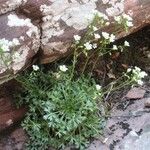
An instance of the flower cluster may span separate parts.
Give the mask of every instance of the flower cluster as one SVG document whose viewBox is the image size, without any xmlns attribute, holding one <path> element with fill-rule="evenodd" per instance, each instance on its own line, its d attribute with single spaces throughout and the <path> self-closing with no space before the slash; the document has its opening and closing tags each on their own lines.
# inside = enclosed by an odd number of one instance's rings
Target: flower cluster
<svg viewBox="0 0 150 150">
<path fill-rule="evenodd" d="M 65 72 L 69 69 L 65 66 L 67 65 L 60 65 L 59 67 L 60 71 Z"/>
<path fill-rule="evenodd" d="M 127 27 L 132 27 L 133 25 L 132 21 L 134 20 L 131 18 L 132 17 L 126 14 L 122 14 L 121 16 L 115 16 L 114 19 L 118 24 L 122 24 L 126 26 Z"/>
<path fill-rule="evenodd" d="M 102 32 L 102 36 L 107 40 L 110 42 L 114 42 L 115 40 L 115 35 L 114 34 L 110 34 L 106 32 Z"/>
<path fill-rule="evenodd" d="M 93 10 L 93 15 L 95 16 L 99 16 L 97 17 L 101 18 L 105 20 L 109 20 L 108 16 L 103 13 L 100 12 L 96 10 Z"/>
<path fill-rule="evenodd" d="M 38 71 L 39 70 L 39 66 L 35 65 L 32 65 L 32 67 L 34 71 Z"/>
<path fill-rule="evenodd" d="M 5 52 L 9 52 L 10 51 L 10 47 L 15 46 L 16 46 L 20 45 L 19 40 L 15 38 L 11 41 L 9 41 L 4 38 L 2 39 L 0 39 L 0 46 L 4 53 Z"/>
<path fill-rule="evenodd" d="M 139 84 L 140 85 L 144 84 L 143 83 L 142 79 L 147 76 L 147 73 L 146 72 L 141 70 L 139 67 L 135 66 L 133 69 L 129 68 L 128 70 L 127 68 L 127 73 L 131 73 L 131 77 L 132 81 L 133 81 Z"/>
</svg>

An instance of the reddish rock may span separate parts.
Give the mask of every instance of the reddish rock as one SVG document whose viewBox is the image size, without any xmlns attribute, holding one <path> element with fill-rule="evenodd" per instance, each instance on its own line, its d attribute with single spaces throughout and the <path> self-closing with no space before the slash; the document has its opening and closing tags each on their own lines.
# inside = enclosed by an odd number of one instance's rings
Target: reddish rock
<svg viewBox="0 0 150 150">
<path fill-rule="evenodd" d="M 89 23 L 92 19 L 92 16 L 88 21 L 89 16 L 91 16 L 92 12 L 95 10 L 99 11 L 109 16 L 110 21 L 110 25 L 106 28 L 104 30 L 110 33 L 117 32 L 117 38 L 123 37 L 136 31 L 150 23 L 150 14 L 149 16 L 150 8 L 150 1 L 126 0 L 122 2 L 118 0 L 111 2 L 115 4 L 110 4 L 110 1 L 96 1 L 92 0 L 88 1 L 83 1 L 81 2 L 77 0 L 73 1 L 63 0 L 51 1 L 43 0 L 37 1 L 39 0 L 28 0 L 26 4 L 20 7 L 20 11 L 36 22 L 41 22 L 41 31 L 42 29 L 41 42 L 42 52 L 40 57 L 41 59 L 41 63 L 48 63 L 53 61 L 61 57 L 65 56 L 69 49 L 73 41 L 73 36 L 76 34 L 83 35 Z M 122 14 L 123 13 L 130 14 L 133 19 L 134 26 L 130 28 L 129 32 L 127 34 L 122 28 L 116 31 L 115 30 L 116 28 L 113 23 L 113 16 Z"/>
<path fill-rule="evenodd" d="M 11 138 L 15 140 L 17 142 L 24 142 L 27 138 L 27 137 L 24 130 L 21 128 L 17 128 L 16 130 L 12 132 L 10 136 L 11 136 Z"/>
<path fill-rule="evenodd" d="M 1 134 L 0 141 L 0 150 L 21 150 L 25 149 L 25 146 L 24 146 L 27 139 L 27 136 L 22 128 L 18 128 L 12 131 L 11 130 L 8 132 L 2 135 Z"/>
<path fill-rule="evenodd" d="M 0 66 L 0 84 L 7 81 L 8 80 L 14 76 L 20 71 L 27 67 L 32 62 L 33 58 L 34 55 L 38 52 L 40 44 L 40 37 L 39 28 L 36 26 L 32 24 L 31 20 L 23 15 L 15 13 L 16 12 L 12 12 L 6 14 L 0 15 L 0 44 L 4 47 L 3 50 L 4 51 L 1 55 Z"/>
<path fill-rule="evenodd" d="M 25 107 L 23 107 L 18 109 L 17 110 L 15 106 L 13 106 L 12 101 L 12 99 L 8 97 L 4 97 L 0 99 L 0 131 L 1 131 L 13 125 L 17 122 L 21 120 L 25 115 L 26 111 L 27 111 Z"/>
<path fill-rule="evenodd" d="M 19 44 L 10 47 L 10 51 L 5 53 L 6 58 L 11 58 L 11 63 L 7 65 L 0 61 L 0 83 L 6 82 L 20 71 L 24 69 L 29 65 L 31 65 L 31 61 L 33 60 L 33 57 L 41 47 L 41 52 L 39 56 L 42 63 L 48 63 L 65 56 L 69 53 L 70 47 L 73 41 L 73 36 L 76 34 L 83 35 L 85 32 L 89 23 L 92 19 L 92 17 L 88 20 L 89 17 L 95 9 L 96 10 L 105 14 L 109 17 L 110 21 L 110 25 L 102 30 L 111 33 L 116 32 L 115 27 L 112 20 L 115 15 L 119 15 L 125 12 L 125 13 L 130 14 L 133 19 L 134 26 L 130 28 L 128 33 L 124 32 L 122 28 L 117 32 L 117 39 L 127 35 L 136 31 L 150 23 L 150 14 L 149 16 L 150 8 L 150 1 L 129 0 L 125 0 L 124 2 L 119 1 L 114 1 L 114 4 L 109 4 L 109 1 L 93 1 L 95 0 L 81 2 L 77 1 L 59 0 L 55 1 L 41 0 L 10 0 L 2 0 L 0 3 L 0 40 L 5 39 L 9 42 L 17 39 Z M 15 58 L 14 52 L 20 54 L 19 58 Z"/>
<path fill-rule="evenodd" d="M 28 1 L 26 0 L 1 0 L 0 3 L 0 15 L 11 11 L 14 10 L 20 6 L 26 3 Z"/>
<path fill-rule="evenodd" d="M 137 88 L 135 87 L 133 88 L 129 91 L 125 97 L 128 99 L 138 99 L 143 98 L 145 93 L 146 93 L 146 91 L 140 88 Z"/>
</svg>

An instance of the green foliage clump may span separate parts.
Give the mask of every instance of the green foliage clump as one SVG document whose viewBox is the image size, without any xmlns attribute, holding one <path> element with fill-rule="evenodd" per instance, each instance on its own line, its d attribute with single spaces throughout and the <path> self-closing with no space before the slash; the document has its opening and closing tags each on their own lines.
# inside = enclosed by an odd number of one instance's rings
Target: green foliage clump
<svg viewBox="0 0 150 150">
<path fill-rule="evenodd" d="M 125 48 L 131 46 L 126 40 L 123 46 L 119 45 L 114 45 L 110 46 L 116 39 L 115 35 L 105 32 L 98 33 L 99 29 L 105 26 L 109 25 L 108 18 L 106 15 L 99 12 L 96 12 L 93 22 L 89 26 L 87 32 L 83 38 L 78 35 L 74 35 L 74 44 L 72 45 L 73 55 L 72 65 L 68 66 L 63 65 L 59 66 L 59 70 L 43 72 L 37 65 L 33 65 L 33 71 L 18 77 L 17 80 L 21 83 L 24 88 L 23 92 L 19 96 L 19 104 L 27 104 L 29 108 L 28 112 L 22 124 L 23 127 L 27 132 L 30 138 L 29 142 L 27 144 L 27 149 L 32 150 L 46 150 L 50 146 L 51 146 L 57 149 L 64 149 L 65 146 L 72 146 L 72 145 L 81 150 L 86 148 L 91 137 L 97 137 L 102 131 L 104 124 L 104 117 L 100 116 L 99 103 L 102 99 L 106 99 L 110 93 L 123 87 L 128 85 L 132 85 L 136 83 L 140 84 L 144 83 L 140 80 L 148 75 L 137 67 L 128 69 L 126 73 L 118 79 L 109 84 L 105 87 L 101 87 L 101 85 L 95 83 L 95 81 L 92 77 L 92 73 L 99 59 L 104 55 L 113 53 L 118 50 L 122 52 Z M 124 25 L 127 32 L 127 27 L 132 26 L 132 20 L 130 16 L 124 14 L 122 17 L 119 16 L 113 19 L 120 25 Z M 85 59 L 85 63 L 81 71 L 77 73 L 76 68 L 79 57 L 83 55 Z M 94 56 L 96 56 L 94 63 L 92 64 L 91 71 L 86 76 L 86 70 L 90 63 L 90 59 Z"/>
<path fill-rule="evenodd" d="M 95 81 L 84 77 L 80 77 L 71 81 L 69 80 L 69 76 L 66 72 L 52 73 L 44 73 L 41 71 L 33 71 L 30 75 L 28 74 L 21 76 L 19 80 L 26 89 L 21 95 L 20 102 L 22 102 L 29 105 L 29 109 L 27 115 L 22 124 L 23 128 L 26 130 L 30 137 L 30 143 L 27 144 L 27 148 L 31 150 L 43 150 L 50 146 L 57 148 L 64 148 L 64 146 L 75 145 L 76 148 L 83 149 L 87 146 L 89 137 L 94 137 L 99 135 L 103 126 L 103 122 L 104 120 L 100 118 L 99 109 L 97 105 L 97 98 L 100 92 L 96 90 Z"/>
</svg>

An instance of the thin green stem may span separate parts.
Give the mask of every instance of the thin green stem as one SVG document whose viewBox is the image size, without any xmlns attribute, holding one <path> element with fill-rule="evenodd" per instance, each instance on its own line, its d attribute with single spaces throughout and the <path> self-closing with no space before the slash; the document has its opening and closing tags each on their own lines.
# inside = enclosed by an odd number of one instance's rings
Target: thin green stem
<svg viewBox="0 0 150 150">
<path fill-rule="evenodd" d="M 87 65 L 89 61 L 90 57 L 87 57 L 86 62 L 85 63 L 81 74 L 83 75 L 87 66 Z"/>
<path fill-rule="evenodd" d="M 75 48 L 73 56 L 73 61 L 71 75 L 70 80 L 72 80 L 74 74 L 76 62 L 77 62 L 77 48 Z"/>
</svg>

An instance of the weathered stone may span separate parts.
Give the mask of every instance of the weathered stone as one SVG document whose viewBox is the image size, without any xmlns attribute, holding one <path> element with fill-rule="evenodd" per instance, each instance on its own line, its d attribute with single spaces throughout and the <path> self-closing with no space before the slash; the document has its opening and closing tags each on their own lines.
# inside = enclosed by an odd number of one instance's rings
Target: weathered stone
<svg viewBox="0 0 150 150">
<path fill-rule="evenodd" d="M 0 69 L 0 83 L 6 82 L 10 78 L 15 75 L 16 75 L 16 73 L 25 68 L 31 63 L 33 57 L 37 52 L 39 50 L 40 44 L 40 32 L 37 26 L 33 25 L 30 19 L 25 17 L 25 16 L 18 14 L 14 12 L 12 12 L 0 16 L 0 44 L 3 48 L 4 46 L 3 52 L 1 52 Z"/>
<path fill-rule="evenodd" d="M 28 1 L 26 0 L 1 0 L 0 3 L 0 15 L 11 11 L 14 10 L 20 6 L 26 3 Z"/>
<path fill-rule="evenodd" d="M 27 135 L 26 135 L 24 130 L 21 128 L 16 128 L 16 129 L 12 131 L 10 130 L 8 130 L 8 132 L 2 135 L 0 135 L 0 150 L 21 150 L 25 149 L 25 143 L 27 139 Z"/>
<path fill-rule="evenodd" d="M 67 53 L 73 40 L 73 35 L 77 34 L 81 35 L 84 34 L 89 23 L 93 18 L 92 12 L 96 10 L 103 13 L 109 16 L 110 21 L 110 25 L 106 28 L 104 30 L 111 33 L 113 32 L 117 32 L 117 38 L 120 38 L 134 32 L 138 30 L 144 26 L 150 23 L 150 17 L 149 13 L 150 9 L 150 1 L 128 0 L 123 1 L 123 0 L 115 0 L 108 1 L 92 0 L 86 1 L 88 0 L 69 0 L 71 1 L 65 0 L 50 1 L 44 0 L 39 1 L 37 0 L 29 0 L 21 9 L 22 12 L 31 18 L 35 21 L 42 20 L 41 29 L 42 29 L 41 44 L 42 52 L 40 57 L 41 59 L 41 63 L 48 63 L 53 61 L 61 57 Z M 119 31 L 115 31 L 116 28 L 113 24 L 113 17 L 120 14 L 124 12 L 131 15 L 133 19 L 134 26 L 130 28 L 129 32 L 127 33 L 121 29 Z"/>
<path fill-rule="evenodd" d="M 26 112 L 26 108 L 24 106 L 24 108 L 22 107 L 18 109 L 17 110 L 15 106 L 13 106 L 12 101 L 12 99 L 8 97 L 4 97 L 0 99 L 0 131 L 1 131 L 13 125 L 17 122 L 21 120 L 24 116 Z"/>
<path fill-rule="evenodd" d="M 108 139 L 107 140 L 103 145 L 102 141 L 96 140 L 89 146 L 92 147 L 92 150 L 98 150 L 98 147 L 105 150 L 105 149 L 114 150 L 147 150 L 147 149 L 150 145 L 150 135 L 150 124 L 148 120 L 150 120 L 150 112 L 149 108 L 145 108 L 144 106 L 148 98 L 143 98 L 143 99 L 135 101 L 119 101 L 116 105 L 111 111 L 110 113 L 110 117 L 107 122 L 106 127 L 104 131 L 104 137 Z"/>
<path fill-rule="evenodd" d="M 10 136 L 12 136 L 10 137 L 16 141 L 16 142 L 20 142 L 21 140 L 21 142 L 25 141 L 27 137 L 26 136 L 25 131 L 21 128 L 17 128 L 16 130 L 12 132 Z"/>
<path fill-rule="evenodd" d="M 133 88 L 129 91 L 125 97 L 128 99 L 138 99 L 143 98 L 145 93 L 146 93 L 146 91 L 140 88 L 137 88 L 135 87 Z"/>
<path fill-rule="evenodd" d="M 147 98 L 144 104 L 146 108 L 147 107 L 150 108 L 150 98 Z"/>
<path fill-rule="evenodd" d="M 145 133 L 144 132 L 141 136 L 137 136 L 137 137 L 129 135 L 124 138 L 119 145 L 118 144 L 114 150 L 148 150 L 150 146 L 150 131 Z"/>
<path fill-rule="evenodd" d="M 90 1 L 85 0 L 81 1 L 77 0 L 59 0 L 55 1 L 51 0 L 11 0 L 12 1 L 5 0 L 0 1 L 0 39 L 4 39 L 8 40 L 7 42 L 11 41 L 14 39 L 19 41 L 17 46 L 11 46 L 11 55 L 9 52 L 4 54 L 5 57 L 11 58 L 10 55 L 12 56 L 12 48 L 21 55 L 18 60 L 13 57 L 13 60 L 11 61 L 11 65 L 5 65 L 1 60 L 0 65 L 0 83 L 4 82 L 14 75 L 19 71 L 26 67 L 30 62 L 40 47 L 41 49 L 40 57 L 41 63 L 48 63 L 53 61 L 64 56 L 70 52 L 70 47 L 73 41 L 73 36 L 76 34 L 83 35 L 85 32 L 89 23 L 93 18 L 94 14 L 92 12 L 96 10 L 105 14 L 109 17 L 110 21 L 110 25 L 103 30 L 111 33 L 116 32 L 113 23 L 113 16 L 118 15 L 124 12 L 131 15 L 133 19 L 134 26 L 130 28 L 129 32 L 128 34 L 136 31 L 144 26 L 150 22 L 150 14 L 149 16 L 150 6 L 149 8 L 150 2 L 148 1 L 144 1 L 134 0 L 136 1 L 126 0 L 123 3 L 123 0 L 110 1 L 88 0 Z M 122 30 L 117 31 L 117 38 L 127 35 L 127 33 Z M 41 32 L 38 30 L 41 29 Z M 18 7 L 20 8 L 18 11 Z M 15 12 L 11 10 L 17 11 Z"/>
</svg>

